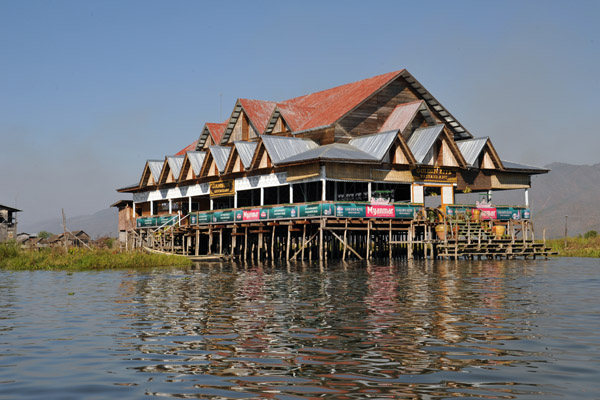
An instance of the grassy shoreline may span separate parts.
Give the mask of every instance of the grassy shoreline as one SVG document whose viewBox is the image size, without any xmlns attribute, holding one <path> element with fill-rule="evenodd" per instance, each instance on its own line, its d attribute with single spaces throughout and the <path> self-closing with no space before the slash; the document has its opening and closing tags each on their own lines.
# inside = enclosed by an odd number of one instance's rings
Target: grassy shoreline
<svg viewBox="0 0 600 400">
<path fill-rule="evenodd" d="M 123 252 L 107 249 L 92 249 L 70 248 L 67 253 L 63 248 L 52 248 L 36 250 L 25 250 L 13 243 L 2 243 L 0 247 L 0 268 L 12 270 L 51 270 L 55 269 L 66 270 L 87 270 L 169 266 L 189 266 L 193 264 L 187 257 L 172 255 L 150 254 L 137 251 L 129 252 Z"/>
<path fill-rule="evenodd" d="M 546 241 L 547 246 L 553 250 L 558 252 L 559 256 L 568 257 L 581 257 L 600 258 L 600 236 L 586 238 L 582 237 L 573 237 L 567 238 L 567 245 L 565 249 L 565 239 L 552 239 Z"/>
</svg>

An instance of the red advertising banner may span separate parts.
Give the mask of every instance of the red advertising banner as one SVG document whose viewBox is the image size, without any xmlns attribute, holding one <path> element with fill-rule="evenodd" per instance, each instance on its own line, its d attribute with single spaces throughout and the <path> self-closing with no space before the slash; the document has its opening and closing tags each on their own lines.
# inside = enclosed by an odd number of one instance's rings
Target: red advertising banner
<svg viewBox="0 0 600 400">
<path fill-rule="evenodd" d="M 242 220 L 245 221 L 252 221 L 259 220 L 260 218 L 260 209 L 256 209 L 252 210 L 244 210 L 243 212 L 243 216 Z"/>
<path fill-rule="evenodd" d="M 480 219 L 484 220 L 488 220 L 493 219 L 493 220 L 497 219 L 497 209 L 495 208 L 479 208 L 480 212 Z"/>
<path fill-rule="evenodd" d="M 366 217 L 387 218 L 395 218 L 395 209 L 393 205 L 366 205 Z"/>
</svg>

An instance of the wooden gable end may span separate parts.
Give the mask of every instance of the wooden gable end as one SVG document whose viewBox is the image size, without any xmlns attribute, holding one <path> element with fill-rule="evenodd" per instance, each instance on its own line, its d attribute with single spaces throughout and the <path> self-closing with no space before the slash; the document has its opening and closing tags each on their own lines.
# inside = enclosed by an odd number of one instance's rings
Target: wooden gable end
<svg viewBox="0 0 600 400">
<path fill-rule="evenodd" d="M 225 168 L 225 174 L 232 173 L 240 172 L 244 172 L 244 168 L 241 159 L 237 150 L 235 146 L 234 146 L 231 151 Z"/>
<path fill-rule="evenodd" d="M 290 130 L 287 124 L 282 116 L 280 115 L 274 125 L 271 131 L 271 134 L 277 134 L 288 133 Z"/>
<path fill-rule="evenodd" d="M 465 167 L 466 163 L 461 153 L 448 130 L 444 128 L 432 150 L 434 151 L 435 166 L 452 167 Z"/>
<path fill-rule="evenodd" d="M 140 184 L 140 187 L 153 186 L 157 185 L 156 184 L 154 180 L 150 169 L 148 164 L 146 163 L 142 176 Z"/>
<path fill-rule="evenodd" d="M 372 95 L 336 123 L 335 130 L 335 140 L 378 132 L 396 106 L 404 103 L 413 102 L 421 99 L 412 89 L 403 77 L 398 77 L 387 85 Z"/>
<path fill-rule="evenodd" d="M 209 134 L 205 142 L 203 147 L 202 148 L 203 150 L 207 150 L 209 146 L 213 146 L 214 145 L 214 141 L 213 140 L 212 135 Z"/>
<path fill-rule="evenodd" d="M 250 123 L 248 118 L 246 114 L 242 109 L 232 130 L 231 135 L 228 140 L 228 143 L 231 143 L 235 141 L 247 141 L 258 136 L 257 132 L 254 129 Z"/>
<path fill-rule="evenodd" d="M 171 183 L 169 181 L 169 177 L 170 177 L 172 182 L 172 175 L 170 167 L 168 162 L 165 158 L 159 179 L 159 184 Z"/>
<path fill-rule="evenodd" d="M 253 160 L 252 160 L 250 169 L 271 168 L 272 164 L 270 157 L 262 141 L 258 145 L 258 146 L 254 154 Z"/>
<path fill-rule="evenodd" d="M 402 136 L 398 136 L 395 140 L 390 149 L 390 155 L 389 159 L 392 164 L 413 165 L 417 162 L 414 158 Z"/>
<path fill-rule="evenodd" d="M 219 175 L 217 166 L 212 155 L 209 151 L 206 155 L 203 164 L 202 169 L 201 167 L 200 177 L 204 177 L 217 176 Z"/>
<path fill-rule="evenodd" d="M 500 158 L 490 140 L 488 140 L 486 144 L 479 159 L 480 169 L 495 169 L 504 170 L 504 167 Z"/>
<path fill-rule="evenodd" d="M 187 181 L 192 180 L 196 178 L 190 161 L 187 155 L 186 156 L 183 163 L 180 174 L 179 181 Z"/>
</svg>

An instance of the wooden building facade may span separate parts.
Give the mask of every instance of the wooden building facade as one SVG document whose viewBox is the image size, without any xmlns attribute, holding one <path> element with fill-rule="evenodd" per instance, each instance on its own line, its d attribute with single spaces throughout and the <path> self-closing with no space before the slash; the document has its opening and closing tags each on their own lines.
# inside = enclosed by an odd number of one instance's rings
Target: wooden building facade
<svg viewBox="0 0 600 400">
<path fill-rule="evenodd" d="M 414 256 L 415 247 L 432 256 L 436 251 L 435 225 L 442 222 L 447 232 L 445 243 L 454 234 L 458 250 L 457 229 L 449 225 L 449 218 L 471 220 L 473 207 L 458 207 L 455 203 L 456 192 L 479 192 L 488 195 L 492 190 L 524 189 L 524 203 L 518 206 L 492 207 L 487 203 L 486 223 L 512 226 L 525 237 L 530 215 L 527 192 L 531 184 L 531 175 L 549 172 L 544 169 L 501 160 L 489 137 L 476 138 L 405 69 L 280 102 L 238 99 L 229 118 L 222 123 L 206 123 L 197 140 L 176 154 L 160 160 L 147 160 L 138 183 L 117 191 L 132 194 L 134 200 L 119 204 L 119 210 L 130 214 L 136 226 L 123 226 L 133 239 L 132 244 L 175 250 L 190 254 L 224 253 L 288 259 L 294 251 L 301 252 L 303 258 L 346 257 L 347 253 L 362 258 L 373 254 Z M 439 218 L 431 218 L 431 212 L 439 214 Z"/>
</svg>

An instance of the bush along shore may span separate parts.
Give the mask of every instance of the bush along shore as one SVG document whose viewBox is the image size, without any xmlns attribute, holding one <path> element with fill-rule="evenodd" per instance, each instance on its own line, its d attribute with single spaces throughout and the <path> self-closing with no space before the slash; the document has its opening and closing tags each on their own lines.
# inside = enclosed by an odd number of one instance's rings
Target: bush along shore
<svg viewBox="0 0 600 400">
<path fill-rule="evenodd" d="M 565 238 L 557 239 L 547 240 L 547 245 L 552 248 L 553 251 L 557 251 L 560 256 L 569 257 L 591 257 L 600 258 L 600 237 L 596 231 L 588 231 L 584 236 L 572 237 L 567 238 L 565 248 Z"/>
<path fill-rule="evenodd" d="M 71 248 L 66 251 L 62 248 L 50 248 L 35 250 L 22 249 L 15 243 L 1 243 L 0 248 L 0 268 L 15 270 L 55 269 L 76 270 L 105 269 L 168 266 L 189 266 L 193 263 L 187 258 L 182 256 L 161 254 L 148 254 L 137 251 L 133 252 L 124 252 L 108 249 L 93 249 Z"/>
</svg>

